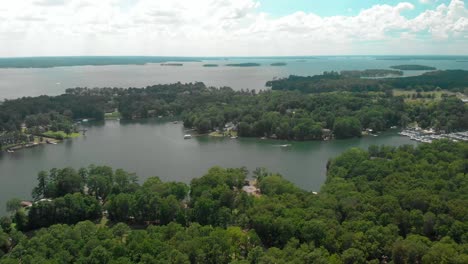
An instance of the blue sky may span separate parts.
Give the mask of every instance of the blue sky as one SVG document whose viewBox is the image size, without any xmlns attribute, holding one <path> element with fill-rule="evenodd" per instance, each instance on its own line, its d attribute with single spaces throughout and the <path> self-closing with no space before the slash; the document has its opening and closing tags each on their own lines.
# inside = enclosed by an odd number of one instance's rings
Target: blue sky
<svg viewBox="0 0 468 264">
<path fill-rule="evenodd" d="M 407 2 L 411 3 L 416 7 L 412 10 L 405 11 L 404 15 L 411 19 L 427 9 L 432 9 L 438 5 L 445 3 L 445 4 L 449 4 L 451 0 L 432 0 L 427 3 L 423 3 L 418 0 L 398 1 L 400 0 L 388 0 L 384 1 L 380 0 L 260 0 L 260 6 L 259 10 L 270 14 L 277 17 L 287 15 L 291 13 L 299 11 L 315 13 L 320 16 L 353 15 L 357 15 L 361 10 L 369 8 L 375 5 L 387 4 L 392 5 L 396 5 L 401 2 Z"/>
<path fill-rule="evenodd" d="M 0 57 L 80 55 L 144 55 L 167 56 L 279 56 L 302 55 L 380 55 L 427 54 L 468 55 L 468 10 L 464 0 L 242 0 L 4 0 L 0 6 Z"/>
</svg>

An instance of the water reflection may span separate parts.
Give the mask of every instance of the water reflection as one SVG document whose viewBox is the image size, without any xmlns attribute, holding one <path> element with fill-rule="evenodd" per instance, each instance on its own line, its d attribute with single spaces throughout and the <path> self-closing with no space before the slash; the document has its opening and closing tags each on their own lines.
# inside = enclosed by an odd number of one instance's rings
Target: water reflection
<svg viewBox="0 0 468 264">
<path fill-rule="evenodd" d="M 87 131 L 86 135 L 54 145 L 42 145 L 35 148 L 20 150 L 14 153 L 0 153 L 0 204 L 4 204 L 6 200 L 12 197 L 29 198 L 31 189 L 36 185 L 37 171 L 68 166 L 78 168 L 92 164 L 107 165 L 137 173 L 142 180 L 157 175 L 163 180 L 189 182 L 192 178 L 202 176 L 211 166 L 236 167 L 245 166 L 251 171 L 258 167 L 264 167 L 273 172 L 281 173 L 289 180 L 305 189 L 317 191 L 325 180 L 326 166 L 328 159 L 336 156 L 350 147 L 359 147 L 366 148 L 373 144 L 383 144 L 398 145 L 414 143 L 405 137 L 400 137 L 394 133 L 383 134 L 378 137 L 366 137 L 357 139 L 323 142 L 316 141 L 304 142 L 295 142 L 241 138 L 236 139 L 202 136 L 184 140 L 184 129 L 180 122 L 176 124 L 155 119 L 136 121 L 110 121 L 86 124 Z M 284 144 L 290 144 L 290 147 L 280 147 Z"/>
</svg>

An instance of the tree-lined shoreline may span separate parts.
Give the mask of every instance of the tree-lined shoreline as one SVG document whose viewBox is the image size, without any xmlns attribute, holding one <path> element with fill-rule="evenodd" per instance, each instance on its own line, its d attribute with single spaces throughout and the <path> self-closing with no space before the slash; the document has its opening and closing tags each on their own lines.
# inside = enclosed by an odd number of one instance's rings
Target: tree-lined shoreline
<svg viewBox="0 0 468 264">
<path fill-rule="evenodd" d="M 328 163 L 327 180 L 318 193 L 302 190 L 279 175 L 260 168 L 249 174 L 244 168 L 230 169 L 214 167 L 200 178 L 194 178 L 190 183 L 164 182 L 153 176 L 140 185 L 135 174 L 102 166 L 91 166 L 77 170 L 70 168 L 56 169 L 38 173 L 38 185 L 33 191 L 34 202 L 22 209 L 18 199 L 8 202 L 11 215 L 1 218 L 0 239 L 0 263 L 38 263 L 57 260 L 80 263 L 100 260 L 100 263 L 132 263 L 146 261 L 160 263 L 281 263 L 380 263 L 385 260 L 394 263 L 465 263 L 468 258 L 465 248 L 467 242 L 467 195 L 466 158 L 468 144 L 442 140 L 429 144 L 397 147 L 383 146 L 371 146 L 368 150 L 350 149 Z M 256 179 L 257 195 L 252 195 L 244 190 L 248 175 Z"/>
<path fill-rule="evenodd" d="M 37 135 L 46 131 L 57 131 L 74 132 L 73 124 L 79 120 L 86 119 L 103 120 L 106 116 L 117 116 L 123 119 L 135 119 L 161 117 L 182 117 L 185 127 L 196 130 L 200 135 L 214 131 L 221 132 L 227 128 L 234 129 L 240 137 L 268 137 L 273 139 L 294 140 L 321 140 L 335 138 L 360 137 L 363 131 L 381 132 L 395 126 L 404 128 L 411 125 L 443 132 L 468 130 L 468 107 L 456 95 L 466 93 L 463 87 L 468 84 L 468 75 L 466 71 L 440 71 L 413 77 L 374 79 L 362 79 L 360 73 L 350 72 L 327 72 L 322 75 L 307 77 L 290 76 L 289 78 L 272 81 L 268 83 L 272 87 L 272 91 L 235 91 L 227 87 L 216 88 L 207 86 L 202 83 L 155 85 L 144 88 L 81 88 L 67 89 L 65 94 L 57 96 L 26 97 L 13 100 L 7 100 L 0 105 L 0 141 L 9 143 L 4 139 L 14 137 L 13 141 L 28 144 L 22 138 L 27 134 Z M 409 101 L 407 93 L 394 94 L 397 88 L 403 91 L 416 90 Z"/>
</svg>

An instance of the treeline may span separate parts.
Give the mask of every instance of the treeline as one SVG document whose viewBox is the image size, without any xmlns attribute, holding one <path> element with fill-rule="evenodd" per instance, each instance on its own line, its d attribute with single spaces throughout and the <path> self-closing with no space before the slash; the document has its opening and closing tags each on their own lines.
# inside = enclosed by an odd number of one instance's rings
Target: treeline
<svg viewBox="0 0 468 264">
<path fill-rule="evenodd" d="M 317 93 L 341 91 L 357 92 L 386 91 L 392 89 L 400 89 L 411 90 L 420 88 L 426 91 L 433 91 L 439 88 L 457 92 L 463 92 L 468 85 L 468 71 L 460 70 L 446 70 L 442 71 L 437 71 L 429 72 L 419 76 L 415 76 L 400 78 L 366 79 L 359 78 L 356 74 L 348 74 L 346 70 L 343 75 L 336 72 L 326 72 L 322 75 L 318 75 L 306 77 L 296 76 L 292 75 L 287 78 L 267 82 L 266 85 L 270 87 L 274 90 L 296 90 L 307 93 Z"/>
<path fill-rule="evenodd" d="M 365 70 L 351 70 L 341 71 L 340 74 L 341 76 L 359 78 L 363 77 L 367 78 L 397 76 L 403 76 L 403 72 L 399 70 L 378 69 L 367 69 Z"/>
<path fill-rule="evenodd" d="M 305 95 L 298 92 L 280 91 L 270 91 L 257 94 L 241 93 L 232 94 L 232 92 L 226 93 L 226 97 L 213 103 L 199 104 L 196 108 L 184 110 L 183 115 L 184 126 L 191 128 L 193 127 L 200 133 L 205 133 L 211 130 L 222 129 L 229 123 L 234 123 L 240 137 L 267 137 L 294 140 L 319 140 L 333 135 L 338 138 L 360 137 L 362 129 L 371 129 L 376 132 L 385 130 L 393 126 L 405 127 L 411 123 L 416 122 L 423 128 L 433 127 L 437 130 L 451 131 L 468 129 L 468 106 L 455 97 L 444 97 L 440 101 L 426 102 L 415 102 L 405 103 L 403 97 L 396 97 L 391 94 L 379 93 L 329 93 Z"/>
<path fill-rule="evenodd" d="M 332 137 L 343 138 L 360 136 L 363 129 L 382 131 L 392 126 L 405 126 L 415 121 L 424 128 L 429 127 L 446 131 L 463 130 L 468 128 L 468 110 L 457 97 L 444 97 L 441 101 L 405 103 L 404 98 L 394 96 L 387 84 L 378 84 L 376 80 L 346 78 L 335 72 L 330 72 L 320 76 L 306 77 L 293 77 L 279 82 L 289 82 L 301 91 L 302 80 L 306 85 L 310 79 L 325 83 L 334 82 L 345 90 L 356 81 L 369 82 L 369 87 L 360 92 L 313 93 L 306 95 L 297 91 L 235 91 L 227 87 L 217 88 L 207 87 L 202 83 L 173 84 L 149 86 L 145 88 L 111 88 L 93 89 L 83 88 L 67 89 L 67 94 L 54 97 L 41 96 L 7 101 L 0 106 L 0 133 L 20 131 L 20 127 L 23 122 L 33 131 L 40 127 L 52 130 L 71 131 L 70 122 L 78 118 L 93 118 L 99 120 L 104 119 L 104 112 L 114 112 L 117 108 L 123 119 L 135 119 L 155 117 L 182 117 L 186 128 L 194 128 L 200 133 L 225 129 L 227 124 L 230 129 L 237 130 L 240 136 L 249 137 L 266 137 L 295 140 L 318 140 Z"/>
<path fill-rule="evenodd" d="M 151 117 L 160 116 L 179 116 L 185 109 L 189 111 L 197 106 L 205 104 L 209 102 L 225 102 L 227 98 L 235 93 L 232 89 L 223 87 L 218 89 L 211 87 L 207 87 L 202 83 L 190 83 L 184 84 L 180 83 L 165 85 L 156 85 L 147 87 L 143 89 L 130 89 L 123 95 L 117 98 L 118 104 L 118 108 L 124 118 L 130 119 Z"/>
<path fill-rule="evenodd" d="M 21 124 L 26 121 L 28 116 L 36 116 L 42 114 L 57 113 L 71 119 L 88 118 L 92 118 L 103 121 L 106 102 L 107 102 L 106 98 L 99 96 L 74 96 L 64 94 L 66 95 L 54 96 L 24 97 L 12 100 L 5 100 L 0 106 L 0 131 L 19 131 L 21 128 Z"/>
<path fill-rule="evenodd" d="M 404 109 L 403 99 L 367 94 L 325 94 L 305 96 L 299 93 L 291 92 L 274 92 L 263 92 L 255 95 L 247 94 L 233 96 L 228 103 L 213 103 L 199 106 L 191 111 L 186 111 L 183 116 L 184 126 L 189 127 L 194 127 L 201 133 L 218 128 L 222 129 L 226 123 L 231 122 L 236 123 L 239 136 L 250 137 L 275 137 L 281 139 L 290 139 L 301 140 L 320 139 L 327 134 L 334 133 L 336 137 L 341 138 L 360 136 L 362 128 L 372 128 L 379 132 L 395 125 L 400 125 L 400 116 Z M 324 131 L 324 129 L 330 130 L 330 132 Z"/>
<path fill-rule="evenodd" d="M 282 139 L 309 140 L 327 138 L 332 133 L 339 138 L 361 136 L 361 130 L 369 128 L 375 131 L 383 131 L 392 126 L 406 126 L 414 121 L 424 128 L 433 127 L 438 130 L 451 131 L 468 129 L 468 110 L 461 100 L 454 97 L 444 97 L 441 101 L 404 103 L 404 97 L 395 97 L 389 89 L 384 92 L 328 93 L 305 95 L 296 91 L 266 91 L 257 93 L 253 91 L 234 91 L 228 87 L 218 88 L 207 87 L 202 83 L 191 83 L 185 84 L 177 83 L 175 84 L 150 86 L 143 89 L 132 88 L 128 89 L 111 88 L 95 89 L 80 88 L 67 90 L 68 94 L 76 96 L 93 96 L 109 98 L 108 102 L 117 106 L 123 118 L 133 119 L 163 116 L 182 116 L 185 127 L 194 128 L 200 133 L 223 129 L 228 124 L 239 131 L 239 136 L 252 137 L 270 137 Z M 321 76 L 315 76 L 311 78 L 331 80 L 342 80 L 341 76 L 334 71 Z"/>
<path fill-rule="evenodd" d="M 30 210 L 37 210 L 38 203 L 55 205 L 55 214 L 74 215 L 74 211 L 91 213 L 88 218 L 98 220 L 93 210 L 85 211 L 100 199 L 111 221 L 106 228 L 104 220 L 97 225 L 85 221 L 74 226 L 58 225 L 37 231 L 31 238 L 27 238 L 10 226 L 6 217 L 1 220 L 3 230 L 0 234 L 1 263 L 41 263 L 59 261 L 71 263 L 380 263 L 384 261 L 392 263 L 466 263 L 468 259 L 468 195 L 468 144 L 445 141 L 437 141 L 432 144 L 423 144 L 418 146 L 386 147 L 371 146 L 368 151 L 353 148 L 328 163 L 328 178 L 318 194 L 301 190 L 278 175 L 259 168 L 253 174 L 262 193 L 259 197 L 249 195 L 241 190 L 247 175 L 246 169 L 231 169 L 213 168 L 203 177 L 192 180 L 189 186 L 182 183 L 164 183 L 154 176 L 140 186 L 128 178 L 129 174 L 115 171 L 107 167 L 92 167 L 75 172 L 70 169 L 56 170 L 56 174 L 77 174 L 64 182 L 76 182 L 82 174 L 89 180 L 91 173 L 97 178 L 116 178 L 107 185 L 107 191 L 101 192 L 96 189 L 87 193 L 82 189 L 72 194 L 76 189 L 61 189 L 65 184 L 51 180 L 54 191 L 51 200 L 35 203 Z M 123 184 L 118 184 L 116 174 L 127 174 Z M 33 220 L 30 215 L 28 221 L 44 221 L 45 216 Z M 12 217 L 18 229 L 19 217 Z M 70 223 L 80 220 L 70 217 Z M 142 224 L 149 227 L 141 230 Z"/>
</svg>

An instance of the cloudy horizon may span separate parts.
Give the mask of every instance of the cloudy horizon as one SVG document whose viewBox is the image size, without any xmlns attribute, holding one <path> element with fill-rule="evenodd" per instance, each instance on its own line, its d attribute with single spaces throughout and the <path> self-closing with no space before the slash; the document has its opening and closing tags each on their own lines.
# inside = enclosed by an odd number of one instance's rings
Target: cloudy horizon
<svg viewBox="0 0 468 264">
<path fill-rule="evenodd" d="M 468 13 L 463 0 L 370 1 L 330 1 L 319 3 L 305 0 L 294 2 L 266 0 L 261 1 L 247 0 L 202 0 L 196 1 L 174 0 L 170 1 L 152 0 L 25 0 L 15 1 L 0 6 L 0 57 L 53 56 L 113 56 L 124 55 L 147 56 L 297 56 L 346 55 L 468 55 Z"/>
</svg>

